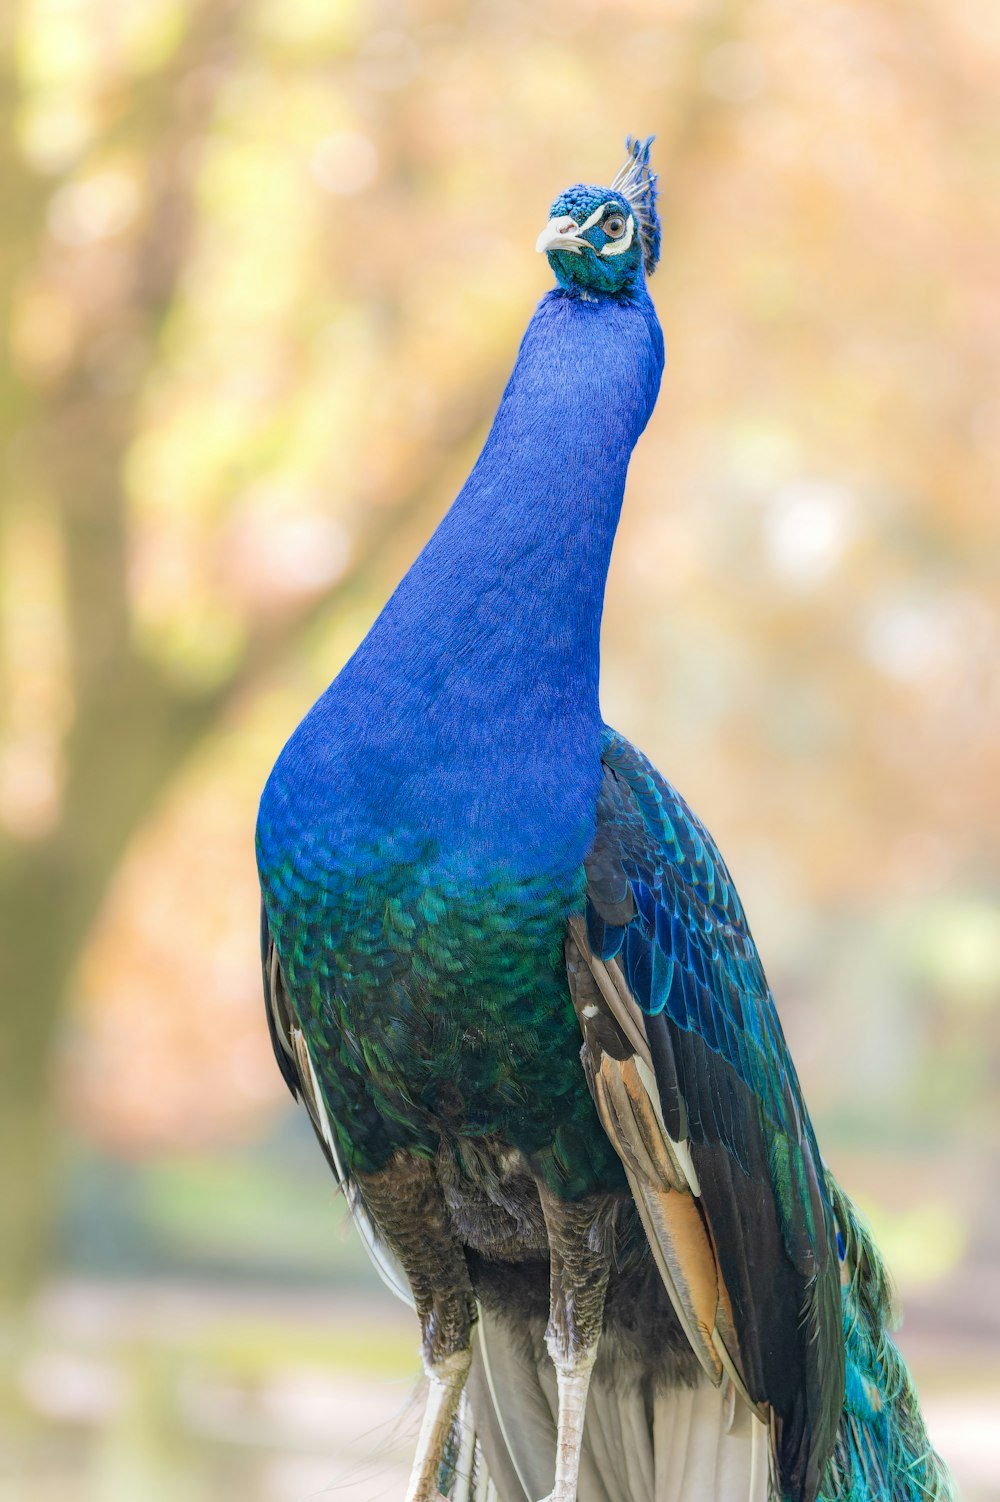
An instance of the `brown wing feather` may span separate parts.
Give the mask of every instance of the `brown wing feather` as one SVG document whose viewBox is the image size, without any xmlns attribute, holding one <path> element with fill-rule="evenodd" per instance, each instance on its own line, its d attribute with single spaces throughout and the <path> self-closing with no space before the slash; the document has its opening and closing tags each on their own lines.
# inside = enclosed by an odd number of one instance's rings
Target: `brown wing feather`
<svg viewBox="0 0 1000 1502">
<path fill-rule="evenodd" d="M 751 1403 L 743 1377 L 733 1359 L 731 1302 L 721 1274 L 710 1230 L 700 1204 L 699 1186 L 686 1141 L 672 1139 L 665 1126 L 641 1012 L 630 997 L 617 966 L 596 960 L 589 945 L 583 920 L 572 918 L 565 951 L 570 990 L 583 1036 L 583 1061 L 600 1119 L 623 1164 L 654 1257 L 680 1322 L 707 1375 L 717 1387 L 728 1373 L 737 1390 L 763 1419 L 764 1409 Z"/>
</svg>

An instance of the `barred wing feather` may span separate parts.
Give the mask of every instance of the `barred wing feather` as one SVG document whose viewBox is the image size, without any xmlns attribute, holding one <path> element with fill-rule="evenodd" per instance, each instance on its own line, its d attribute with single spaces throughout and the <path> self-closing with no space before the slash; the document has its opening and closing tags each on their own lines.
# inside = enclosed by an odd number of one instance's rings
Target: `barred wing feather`
<svg viewBox="0 0 1000 1502">
<path fill-rule="evenodd" d="M 583 1058 L 601 1120 L 622 1159 L 651 1247 L 683 1327 L 710 1380 L 718 1386 L 727 1378 L 769 1429 L 775 1478 L 783 1497 L 814 1499 L 836 1440 L 845 1382 L 837 1229 L 822 1163 L 771 995 L 732 880 L 709 834 L 674 790 L 629 742 L 607 729 L 602 746 L 604 772 L 595 842 L 587 862 L 586 920 L 573 920 L 567 942 L 567 968 L 584 1039 Z"/>
</svg>

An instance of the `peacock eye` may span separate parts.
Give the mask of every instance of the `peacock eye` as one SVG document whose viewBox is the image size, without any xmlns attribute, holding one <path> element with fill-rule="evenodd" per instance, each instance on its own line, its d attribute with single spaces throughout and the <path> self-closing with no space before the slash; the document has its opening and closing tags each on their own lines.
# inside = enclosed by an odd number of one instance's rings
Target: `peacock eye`
<svg viewBox="0 0 1000 1502">
<path fill-rule="evenodd" d="M 617 213 L 610 216 L 604 223 L 602 227 L 606 235 L 612 239 L 619 239 L 624 232 L 626 225 L 625 217 Z"/>
</svg>

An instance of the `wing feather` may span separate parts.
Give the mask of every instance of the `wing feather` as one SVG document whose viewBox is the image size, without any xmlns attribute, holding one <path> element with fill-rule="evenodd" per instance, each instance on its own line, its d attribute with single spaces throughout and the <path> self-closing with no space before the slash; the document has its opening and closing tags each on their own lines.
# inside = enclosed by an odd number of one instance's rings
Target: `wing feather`
<svg viewBox="0 0 1000 1502">
<path fill-rule="evenodd" d="M 813 1500 L 835 1440 L 845 1388 L 835 1216 L 826 1190 L 824 1170 L 763 970 L 729 873 L 707 831 L 644 757 L 614 732 L 606 731 L 602 751 L 604 770 L 595 841 L 588 860 L 586 913 L 570 921 L 566 969 L 584 1040 L 583 1059 L 601 1120 L 623 1163 L 658 1267 L 692 1347 L 717 1386 L 727 1374 L 756 1413 L 769 1422 L 776 1474 L 784 1495 L 797 1502 Z"/>
<path fill-rule="evenodd" d="M 373 1264 L 386 1286 L 404 1302 L 413 1307 L 413 1300 L 408 1281 L 395 1259 L 380 1239 L 353 1182 L 344 1170 L 319 1083 L 303 1031 L 298 1025 L 283 979 L 277 948 L 270 934 L 265 911 L 261 906 L 261 951 L 265 1007 L 270 1037 L 279 1068 L 293 1096 L 302 1101 L 314 1131 L 337 1183 L 345 1195 L 352 1219 L 360 1234 Z"/>
</svg>

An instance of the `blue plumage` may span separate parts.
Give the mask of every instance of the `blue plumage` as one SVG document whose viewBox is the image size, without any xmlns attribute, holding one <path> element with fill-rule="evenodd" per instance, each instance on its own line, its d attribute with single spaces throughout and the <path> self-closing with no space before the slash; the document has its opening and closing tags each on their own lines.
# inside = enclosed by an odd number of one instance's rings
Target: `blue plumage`
<svg viewBox="0 0 1000 1502">
<path fill-rule="evenodd" d="M 651 302 L 641 285 L 627 301 L 596 303 L 554 292 L 544 298 L 529 326 L 487 443 L 460 495 L 349 663 L 295 732 L 270 777 L 260 806 L 263 836 L 330 849 L 373 846 L 390 834 L 401 856 L 416 842 L 435 844 L 435 864 L 452 879 L 473 883 L 493 878 L 497 862 L 523 871 L 577 871 L 593 837 L 601 727 L 598 697 L 599 633 L 604 586 L 632 448 L 653 409 L 662 369 L 663 341 Z"/>
<path fill-rule="evenodd" d="M 490 1470 L 503 1502 L 531 1502 L 544 1485 L 555 1502 L 618 1502 L 627 1489 L 651 1502 L 668 1494 L 655 1479 L 706 1502 L 764 1501 L 768 1475 L 788 1502 L 907 1502 L 946 1495 L 946 1481 L 927 1445 L 904 1476 L 898 1458 L 921 1446 L 920 1416 L 884 1334 L 887 1306 L 870 1242 L 823 1165 L 759 958 L 729 874 L 707 830 L 638 751 L 603 724 L 599 706 L 599 640 L 604 588 L 631 454 L 658 397 L 664 341 L 645 283 L 659 256 L 660 231 L 648 142 L 629 142 L 627 163 L 609 188 L 578 185 L 559 196 L 539 241 L 559 282 L 533 315 L 485 447 L 458 498 L 350 661 L 287 742 L 263 792 L 257 830 L 268 1023 L 284 1077 L 303 1100 L 370 1245 L 417 1306 L 432 1394 L 407 1502 L 432 1502 L 440 1485 L 461 1496 L 449 1428 L 466 1382 L 478 1431 L 477 1466 Z M 696 1390 L 705 1414 L 686 1455 L 658 1456 L 666 1418 Z M 542 1421 L 552 1370 L 557 1409 Z M 729 1392 L 743 1417 L 723 1423 Z"/>
</svg>

